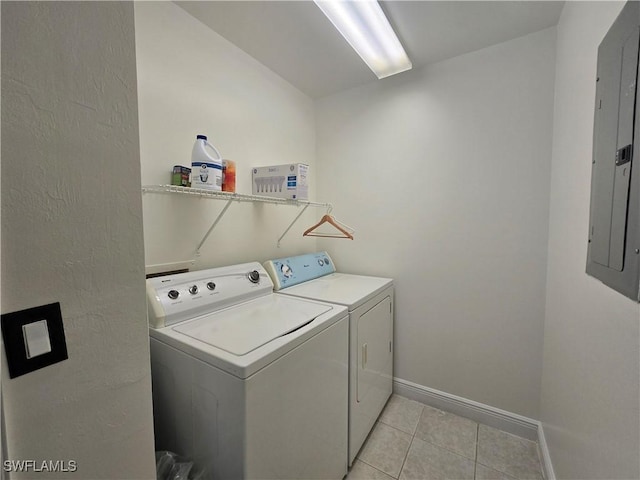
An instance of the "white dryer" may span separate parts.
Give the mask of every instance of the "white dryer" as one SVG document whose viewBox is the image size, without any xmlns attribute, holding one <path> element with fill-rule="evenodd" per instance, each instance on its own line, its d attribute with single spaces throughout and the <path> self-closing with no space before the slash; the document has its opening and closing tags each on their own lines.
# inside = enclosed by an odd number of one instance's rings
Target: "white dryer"
<svg viewBox="0 0 640 480">
<path fill-rule="evenodd" d="M 394 288 L 392 279 L 367 276 L 337 273 L 334 263 L 325 251 L 310 254 L 267 261 L 264 266 L 274 282 L 276 291 L 280 294 L 302 298 L 318 300 L 346 306 L 349 312 L 349 464 L 350 467 L 392 392 L 393 372 L 393 316 Z"/>
<path fill-rule="evenodd" d="M 238 265 L 147 279 L 147 289 L 150 332 L 156 450 L 169 450 L 190 458 L 214 479 L 342 479 L 347 472 L 348 352 L 348 330 L 347 309 L 343 306 L 273 294 L 273 283 L 259 263 Z"/>
</svg>

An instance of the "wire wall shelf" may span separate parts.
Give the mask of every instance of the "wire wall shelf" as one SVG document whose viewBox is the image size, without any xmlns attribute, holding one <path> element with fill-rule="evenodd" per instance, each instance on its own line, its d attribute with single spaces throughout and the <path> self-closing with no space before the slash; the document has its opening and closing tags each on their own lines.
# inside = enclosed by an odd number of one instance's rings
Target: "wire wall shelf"
<svg viewBox="0 0 640 480">
<path fill-rule="evenodd" d="M 264 196 L 225 192 L 190 187 L 186 187 L 171 185 L 146 185 L 142 187 L 142 193 L 169 194 L 173 194 L 198 197 L 206 199 L 223 200 L 227 202 L 199 244 L 196 249 L 196 255 L 200 255 L 200 250 L 210 235 L 233 202 L 256 203 L 263 203 L 298 207 L 302 207 L 302 209 L 278 239 L 277 246 L 279 247 L 282 240 L 300 217 L 309 206 L 325 208 L 328 214 L 332 209 L 331 203 L 323 203 L 304 200 L 295 200 Z"/>
</svg>

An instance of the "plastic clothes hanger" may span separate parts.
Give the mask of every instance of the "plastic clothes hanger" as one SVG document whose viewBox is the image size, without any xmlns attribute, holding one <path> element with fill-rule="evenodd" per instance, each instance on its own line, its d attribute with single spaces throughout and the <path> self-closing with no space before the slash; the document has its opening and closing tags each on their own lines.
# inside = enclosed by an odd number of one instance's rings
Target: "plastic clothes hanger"
<svg viewBox="0 0 640 480">
<path fill-rule="evenodd" d="M 319 222 L 306 230 L 303 234 L 303 236 L 310 236 L 334 238 L 347 238 L 352 240 L 354 239 L 353 234 L 356 230 L 340 222 L 327 213 L 323 216 Z M 326 223 L 329 224 L 336 228 L 341 234 L 336 234 L 317 232 L 313 230 Z"/>
</svg>

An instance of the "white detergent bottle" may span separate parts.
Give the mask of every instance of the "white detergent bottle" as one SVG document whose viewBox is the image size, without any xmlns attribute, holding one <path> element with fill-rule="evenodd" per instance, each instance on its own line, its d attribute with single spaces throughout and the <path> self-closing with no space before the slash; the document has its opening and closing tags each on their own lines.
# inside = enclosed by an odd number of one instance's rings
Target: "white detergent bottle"
<svg viewBox="0 0 640 480">
<path fill-rule="evenodd" d="M 191 171 L 192 179 L 191 184 L 193 188 L 200 188 L 218 191 L 222 191 L 222 157 L 218 151 L 212 144 L 208 143 L 206 135 L 197 135 L 196 141 L 193 147 L 192 152 Z"/>
</svg>

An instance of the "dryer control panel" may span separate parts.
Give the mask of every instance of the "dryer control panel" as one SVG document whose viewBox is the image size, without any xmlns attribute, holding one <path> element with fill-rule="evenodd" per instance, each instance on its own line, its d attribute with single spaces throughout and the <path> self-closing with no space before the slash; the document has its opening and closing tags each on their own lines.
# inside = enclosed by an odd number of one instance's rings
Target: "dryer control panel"
<svg viewBox="0 0 640 480">
<path fill-rule="evenodd" d="M 274 290 L 276 291 L 330 274 L 336 271 L 334 264 L 327 252 L 323 251 L 309 254 L 266 261 L 264 267 L 273 281 L 274 285 Z"/>
</svg>

